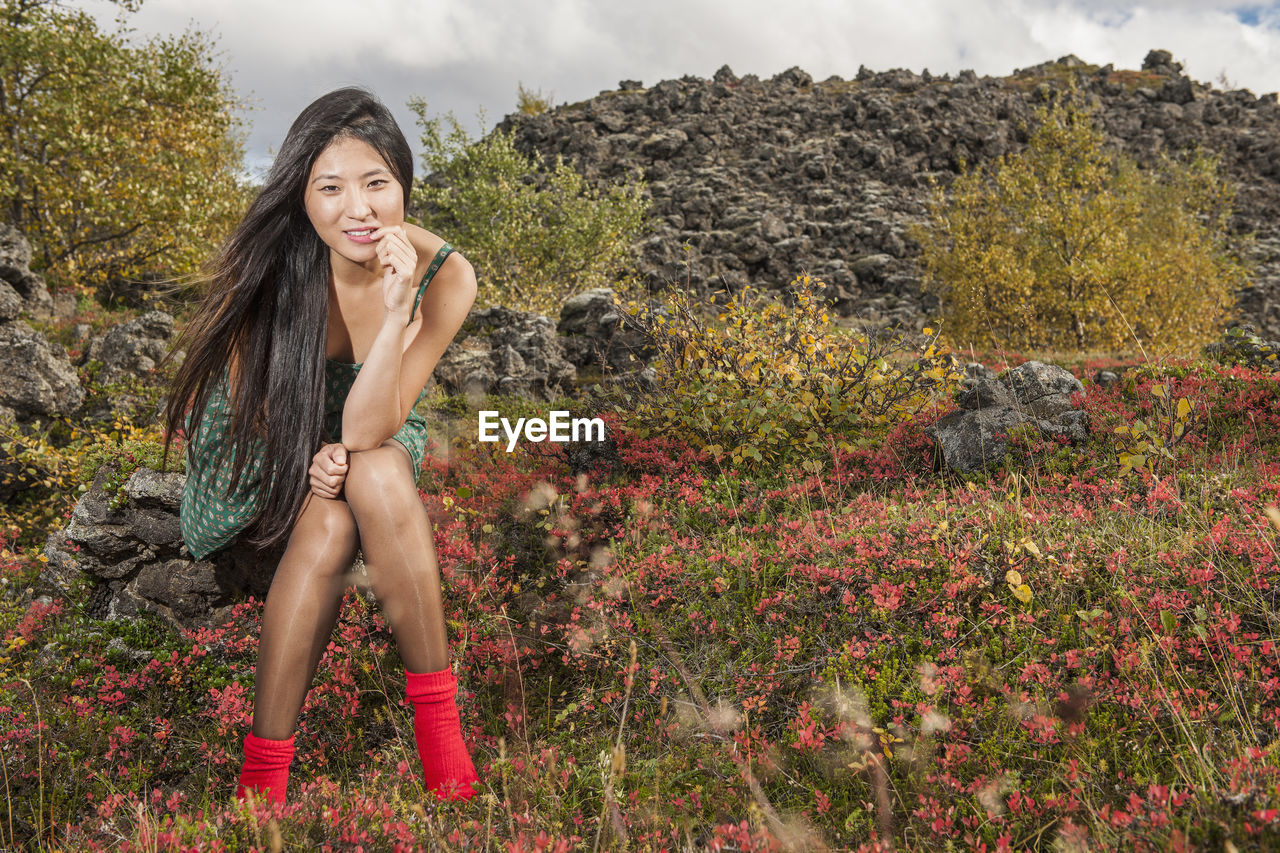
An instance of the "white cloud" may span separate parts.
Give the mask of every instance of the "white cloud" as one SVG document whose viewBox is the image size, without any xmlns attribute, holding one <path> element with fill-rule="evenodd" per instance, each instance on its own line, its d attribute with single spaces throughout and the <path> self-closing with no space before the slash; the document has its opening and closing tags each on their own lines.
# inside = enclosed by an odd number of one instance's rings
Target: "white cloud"
<svg viewBox="0 0 1280 853">
<path fill-rule="evenodd" d="M 222 0 L 215 4 L 194 0 L 147 0 L 129 21 L 142 34 L 182 31 L 189 22 L 216 33 L 235 87 L 260 101 L 249 146 L 259 161 L 279 141 L 293 116 L 313 98 L 338 85 L 358 82 L 378 92 L 415 137 L 404 101 L 411 93 L 425 96 L 434 112 L 452 110 L 467 121 L 483 106 L 491 123 L 513 108 L 517 84 L 555 94 L 556 102 L 578 101 L 629 78 L 649 83 L 686 74 L 708 77 L 721 65 L 766 77 L 797 64 L 818 79 L 833 75 L 852 78 L 861 64 L 876 71 L 899 67 L 953 74 L 967 67 L 993 76 L 1072 53 L 1089 62 L 1136 69 L 1149 49 L 1166 48 L 1198 80 L 1216 82 L 1220 75 L 1259 94 L 1280 88 L 1280 5 L 1201 0 L 1115 2 L 1104 0 L 795 0 L 782 12 L 775 0 L 653 0 L 633 5 L 583 0 L 543 0 L 539 3 L 487 0 L 469 2 L 366 0 L 357 5 L 333 0 Z M 84 0 L 83 6 L 109 22 L 116 8 L 98 0 Z"/>
</svg>

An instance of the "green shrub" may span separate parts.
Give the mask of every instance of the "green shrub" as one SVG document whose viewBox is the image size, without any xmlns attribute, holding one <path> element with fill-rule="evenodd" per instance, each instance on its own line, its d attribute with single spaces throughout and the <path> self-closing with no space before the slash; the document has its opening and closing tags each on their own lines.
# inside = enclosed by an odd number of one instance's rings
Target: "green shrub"
<svg viewBox="0 0 1280 853">
<path fill-rule="evenodd" d="M 1235 189 L 1220 177 L 1218 159 L 1200 154 L 1179 163 L 1165 157 L 1155 169 L 1140 170 L 1130 158 L 1105 150 L 1105 137 L 1089 110 L 1067 99 L 1037 111 L 1038 127 L 1023 152 L 1001 158 L 991 169 L 961 174 L 948 194 L 937 192 L 931 205 L 932 222 L 911 234 L 920 243 L 927 288 L 939 295 L 948 338 L 957 346 L 1074 350 L 1160 347 L 1161 352 L 1192 352 L 1215 336 L 1245 278 L 1245 269 L 1230 251 L 1227 229 Z"/>
<path fill-rule="evenodd" d="M 420 223 L 454 243 L 472 261 L 480 281 L 480 303 L 555 315 L 569 296 L 599 286 L 628 289 L 634 242 L 643 231 L 649 203 L 639 179 L 603 188 L 594 186 L 559 157 L 549 171 L 543 171 L 534 158 L 517 150 L 511 133 L 498 131 L 474 140 L 451 113 L 446 119 L 448 132 L 439 117 L 428 119 L 426 102 L 416 98 L 409 101 L 422 128 L 423 163 L 428 176 L 412 193 L 412 207 L 421 213 Z"/>
<path fill-rule="evenodd" d="M 122 34 L 101 32 L 92 15 L 49 0 L 4 0 L 0 8 L 0 217 L 26 234 L 34 249 L 33 267 L 49 276 L 55 285 L 70 285 L 90 291 L 116 280 L 141 278 L 145 274 L 181 275 L 195 271 L 241 211 L 245 200 L 239 173 L 243 156 L 234 99 L 222 70 L 214 64 L 212 42 L 196 30 L 135 45 Z"/>
<path fill-rule="evenodd" d="M 640 435 L 671 435 L 745 469 L 763 469 L 791 459 L 815 458 L 869 444 L 932 402 L 948 399 L 958 378 L 955 360 L 932 340 L 916 346 L 900 334 L 838 330 L 819 297 L 822 285 L 806 275 L 795 278 L 790 289 L 794 307 L 766 298 L 748 288 L 732 298 L 714 324 L 702 321 L 687 293 L 674 290 L 665 311 L 646 310 L 631 302 L 626 308 L 629 323 L 641 330 L 657 352 L 656 366 L 658 389 L 636 400 L 630 414 Z M 622 406 L 631 406 L 631 397 L 623 393 Z"/>
</svg>

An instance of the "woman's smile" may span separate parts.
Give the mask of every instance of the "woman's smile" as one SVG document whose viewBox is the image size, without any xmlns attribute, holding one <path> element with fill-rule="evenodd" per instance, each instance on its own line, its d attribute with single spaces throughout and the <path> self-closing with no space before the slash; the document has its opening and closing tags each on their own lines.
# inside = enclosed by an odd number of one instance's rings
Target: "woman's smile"
<svg viewBox="0 0 1280 853">
<path fill-rule="evenodd" d="M 378 229 L 371 227 L 358 230 L 348 230 L 344 232 L 353 242 L 360 243 L 370 243 L 375 242 L 371 235 Z"/>
</svg>

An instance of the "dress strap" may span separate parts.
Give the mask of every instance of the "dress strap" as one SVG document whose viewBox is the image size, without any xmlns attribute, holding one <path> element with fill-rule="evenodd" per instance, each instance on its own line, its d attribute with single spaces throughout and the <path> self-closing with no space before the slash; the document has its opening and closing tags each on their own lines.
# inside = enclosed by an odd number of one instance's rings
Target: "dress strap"
<svg viewBox="0 0 1280 853">
<path fill-rule="evenodd" d="M 446 241 L 435 256 L 421 280 L 410 315 L 409 322 L 413 321 L 416 310 L 427 287 L 444 260 L 454 251 L 454 247 Z"/>
</svg>

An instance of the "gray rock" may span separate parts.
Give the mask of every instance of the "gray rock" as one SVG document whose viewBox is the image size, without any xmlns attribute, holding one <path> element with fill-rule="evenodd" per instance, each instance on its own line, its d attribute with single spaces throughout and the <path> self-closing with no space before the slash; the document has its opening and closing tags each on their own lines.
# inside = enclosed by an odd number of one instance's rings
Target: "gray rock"
<svg viewBox="0 0 1280 853">
<path fill-rule="evenodd" d="M 53 301 L 52 312 L 55 317 L 62 319 L 66 319 L 74 316 L 78 310 L 78 300 L 77 296 L 73 291 L 64 289 L 53 295 Z"/>
<path fill-rule="evenodd" d="M 84 394 L 77 375 L 62 347 L 51 343 L 22 320 L 0 323 L 0 405 L 13 411 L 18 420 L 72 413 L 82 402 Z"/>
<path fill-rule="evenodd" d="M 145 611 L 160 615 L 177 628 L 213 627 L 227 621 L 231 608 L 250 594 L 264 598 L 281 551 L 260 552 L 239 543 L 198 562 L 187 552 L 181 538 L 179 517 L 184 475 L 139 468 L 121 488 L 109 489 L 116 468 L 106 465 L 98 473 L 89 491 L 80 498 L 66 527 L 49 535 L 44 552 L 48 560 L 40 576 L 41 587 L 65 597 L 82 581 L 90 582 L 86 610 L 97 618 L 133 618 Z M 123 503 L 111 504 L 123 496 Z"/>
<path fill-rule="evenodd" d="M 1043 436 L 1062 436 L 1076 444 L 1088 439 L 1088 414 L 1072 407 L 1072 394 L 1083 393 L 1083 385 L 1069 372 L 1057 366 L 1031 361 L 993 378 L 980 364 L 955 400 L 961 409 L 945 416 L 924 430 L 938 444 L 947 468 L 963 473 L 981 470 L 1004 457 L 1008 450 L 1007 432 L 1025 425 L 1033 426 Z"/>
<path fill-rule="evenodd" d="M 578 368 L 602 367 L 615 372 L 631 372 L 643 368 L 654 353 L 641 332 L 627 325 L 623 314 L 614 303 L 614 292 L 608 288 L 597 288 L 571 297 L 562 308 L 557 328 L 561 336 L 566 358 Z"/>
<path fill-rule="evenodd" d="M 1088 440 L 1089 434 L 1088 413 L 1081 410 L 1073 410 L 1062 413 L 1051 420 L 1040 418 L 1035 421 L 1036 425 L 1045 436 L 1064 436 L 1074 444 L 1079 444 Z"/>
<path fill-rule="evenodd" d="M 970 386 L 959 393 L 956 398 L 956 404 L 965 410 L 974 410 L 988 408 L 1011 407 L 1016 405 L 1015 397 L 1006 385 L 994 378 L 982 378 L 973 382 Z"/>
<path fill-rule="evenodd" d="M 1120 381 L 1120 376 L 1116 372 L 1105 370 L 1099 370 L 1095 373 L 1094 380 L 1095 384 L 1102 388 L 1108 388 Z"/>
<path fill-rule="evenodd" d="M 564 349 L 552 321 L 544 316 L 493 306 L 471 314 L 435 369 L 432 377 L 445 393 L 475 396 L 502 394 L 537 400 L 550 400 L 571 394 L 576 380 L 576 367 L 565 358 Z"/>
<path fill-rule="evenodd" d="M 1050 419 L 1072 409 L 1071 394 L 1083 393 L 1083 386 L 1068 370 L 1036 361 L 1029 361 L 1001 375 L 1001 381 L 1013 393 L 1019 404 L 1036 417 Z"/>
<path fill-rule="evenodd" d="M 1169 75 L 1175 75 L 1182 71 L 1182 65 L 1173 61 L 1173 56 L 1171 52 L 1163 49 L 1152 49 L 1146 55 L 1142 64 L 1142 70 Z"/>
<path fill-rule="evenodd" d="M 23 299 L 11 285 L 4 281 L 0 281 L 0 322 L 17 319 L 23 309 Z"/>
<path fill-rule="evenodd" d="M 962 371 L 964 375 L 963 381 L 967 384 L 973 383 L 979 380 L 995 380 L 996 374 L 984 365 L 978 362 L 970 362 L 963 365 Z"/>
<path fill-rule="evenodd" d="M 811 75 L 799 68 L 794 66 L 786 70 L 775 75 L 770 82 L 781 85 L 797 87 L 811 86 L 813 82 Z"/>
<path fill-rule="evenodd" d="M 154 368 L 165 357 L 174 333 L 174 318 L 168 314 L 154 309 L 133 320 L 119 324 L 91 342 L 85 359 L 100 362 L 102 366 L 96 377 L 97 381 L 104 384 L 116 383 L 132 377 L 142 377 Z"/>
<path fill-rule="evenodd" d="M 961 472 L 979 471 L 1000 460 L 1006 455 L 1008 448 L 1007 433 L 1023 424 L 1025 419 L 1019 410 L 1009 405 L 973 410 L 964 410 L 948 414 L 924 430 L 941 448 L 946 465 L 953 470 Z"/>
<path fill-rule="evenodd" d="M 1243 365 L 1272 372 L 1280 370 L 1280 341 L 1261 339 L 1253 325 L 1246 325 L 1228 329 L 1219 341 L 1211 343 L 1204 348 L 1203 353 L 1207 357 L 1229 365 Z"/>
<path fill-rule="evenodd" d="M 738 78 L 734 73 L 729 65 L 725 64 L 718 69 L 712 77 L 715 82 L 727 85 L 736 85 L 738 82 Z"/>
<path fill-rule="evenodd" d="M 656 160 L 664 160 L 672 157 L 682 150 L 688 141 L 688 137 L 686 133 L 678 128 L 671 128 L 653 134 L 645 139 L 642 148 L 643 152 Z"/>
<path fill-rule="evenodd" d="M 29 267 L 32 256 L 31 246 L 23 234 L 8 224 L 0 223 L 0 280 L 10 285 L 22 298 L 25 311 L 35 317 L 44 318 L 52 315 L 53 301 L 41 276 L 31 271 Z"/>
</svg>

